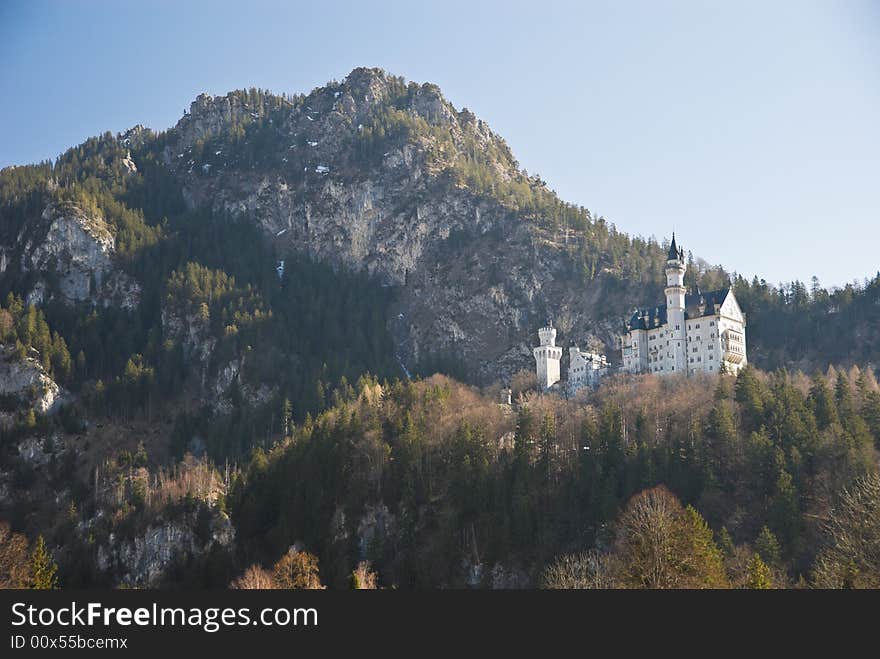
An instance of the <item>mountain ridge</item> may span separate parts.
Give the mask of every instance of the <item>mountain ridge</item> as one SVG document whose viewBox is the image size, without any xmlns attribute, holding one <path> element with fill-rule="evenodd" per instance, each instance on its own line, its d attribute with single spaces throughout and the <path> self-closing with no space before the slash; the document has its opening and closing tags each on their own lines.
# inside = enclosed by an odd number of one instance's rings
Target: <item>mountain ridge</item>
<svg viewBox="0 0 880 659">
<path fill-rule="evenodd" d="M 5 170 L 0 180 L 0 196 L 19 218 L 0 232 L 0 275 L 7 275 L 0 294 L 13 289 L 39 300 L 47 284 L 23 254 L 42 239 L 24 233 L 48 203 L 80 204 L 80 223 L 104 223 L 115 240 L 112 259 L 118 264 L 168 239 L 166 222 L 189 212 L 242 220 L 257 226 L 278 261 L 293 252 L 373 279 L 395 291 L 387 322 L 405 372 L 426 372 L 439 367 L 475 383 L 508 380 L 519 370 L 530 368 L 533 331 L 552 316 L 562 339 L 614 354 L 620 324 L 633 307 L 653 304 L 662 294 L 665 244 L 629 236 L 584 208 L 565 203 L 538 177 L 525 174 L 504 140 L 466 108 L 456 109 L 434 84 L 409 82 L 378 69 L 356 68 L 341 82 L 333 81 L 304 95 L 278 95 L 253 88 L 215 96 L 200 94 L 174 127 L 158 134 L 139 125 L 116 136 L 106 134 L 67 151 L 54 163 Z M 688 269 L 688 282 L 706 289 L 728 284 L 729 274 L 693 258 Z M 132 306 L 142 285 L 132 267 L 120 266 L 132 283 L 104 293 L 105 305 L 112 299 Z M 82 256 L 49 241 L 51 250 L 73 264 Z M 43 183 L 22 191 L 28 171 L 39 171 Z M 107 268 L 91 257 L 91 270 L 99 281 Z M 737 294 L 750 291 L 756 283 L 736 282 Z"/>
</svg>

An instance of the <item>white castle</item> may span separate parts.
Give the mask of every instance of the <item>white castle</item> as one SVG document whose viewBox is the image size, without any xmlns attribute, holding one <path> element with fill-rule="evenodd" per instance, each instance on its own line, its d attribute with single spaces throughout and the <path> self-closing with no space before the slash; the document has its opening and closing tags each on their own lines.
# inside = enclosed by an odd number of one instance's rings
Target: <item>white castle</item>
<svg viewBox="0 0 880 659">
<path fill-rule="evenodd" d="M 705 294 L 698 289 L 689 294 L 684 285 L 685 264 L 683 251 L 677 246 L 674 233 L 666 264 L 666 304 L 636 310 L 625 326 L 625 333 L 620 339 L 622 363 L 618 368 L 630 373 L 654 373 L 662 375 L 681 373 L 688 377 L 700 373 L 736 373 L 747 364 L 746 350 L 745 317 L 730 287 Z M 613 370 L 605 355 L 582 351 L 573 345 L 569 350 L 568 391 L 573 392 L 585 386 L 595 387 L 603 377 Z M 538 331 L 540 344 L 534 351 L 539 389 L 547 390 L 560 381 L 560 367 L 562 348 L 555 345 L 556 329 L 550 323 Z"/>
<path fill-rule="evenodd" d="M 636 310 L 626 325 L 626 332 L 621 338 L 623 370 L 634 373 L 646 372 L 663 374 L 684 373 L 689 376 L 699 373 L 737 372 L 747 364 L 746 350 L 745 317 L 730 287 L 702 294 L 698 287 L 694 293 L 688 293 L 684 285 L 685 264 L 683 250 L 677 248 L 674 233 L 666 264 L 667 285 L 665 289 L 666 304 L 650 308 Z"/>
</svg>

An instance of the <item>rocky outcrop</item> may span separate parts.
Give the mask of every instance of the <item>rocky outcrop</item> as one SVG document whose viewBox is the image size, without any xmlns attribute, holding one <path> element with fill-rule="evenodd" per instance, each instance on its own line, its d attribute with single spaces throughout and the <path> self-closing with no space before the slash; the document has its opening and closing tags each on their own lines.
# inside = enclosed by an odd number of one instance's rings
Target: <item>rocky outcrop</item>
<svg viewBox="0 0 880 659">
<path fill-rule="evenodd" d="M 395 517 L 384 504 L 367 504 L 363 513 L 358 522 L 357 529 L 358 551 L 361 560 L 366 560 L 373 550 L 394 538 L 397 533 L 397 522 Z"/>
<path fill-rule="evenodd" d="M 73 204 L 53 204 L 46 206 L 39 219 L 25 224 L 14 243 L 0 248 L 0 276 L 11 270 L 12 260 L 17 261 L 17 275 L 29 282 L 27 303 L 39 304 L 56 295 L 63 302 L 73 303 L 90 300 L 103 305 L 115 304 L 125 308 L 133 308 L 139 303 L 140 289 L 137 283 L 121 271 L 114 263 L 115 240 L 104 219 Z"/>
<path fill-rule="evenodd" d="M 182 309 L 165 306 L 162 310 L 161 319 L 164 336 L 181 346 L 184 361 L 188 364 L 196 364 L 201 366 L 203 381 L 206 376 L 213 350 L 216 344 L 216 340 L 210 336 L 208 319 L 194 313 L 187 313 Z"/>
<path fill-rule="evenodd" d="M 33 357 L 20 358 L 16 356 L 12 347 L 0 345 L 0 398 L 4 402 L 0 412 L 0 426 L 12 423 L 18 413 L 31 408 L 38 414 L 46 414 L 55 411 L 63 399 L 64 393 L 57 383 L 47 374 L 38 360 Z"/>
<path fill-rule="evenodd" d="M 234 542 L 235 532 L 231 522 L 225 514 L 215 510 L 210 523 L 210 538 L 200 540 L 194 530 L 195 522 L 187 518 L 176 521 L 158 522 L 150 526 L 141 534 L 130 540 L 120 540 L 111 534 L 108 543 L 98 546 L 96 562 L 99 570 L 112 575 L 118 584 L 133 587 L 155 587 L 162 583 L 168 569 L 179 561 L 200 557 L 214 547 L 231 548 Z"/>
</svg>

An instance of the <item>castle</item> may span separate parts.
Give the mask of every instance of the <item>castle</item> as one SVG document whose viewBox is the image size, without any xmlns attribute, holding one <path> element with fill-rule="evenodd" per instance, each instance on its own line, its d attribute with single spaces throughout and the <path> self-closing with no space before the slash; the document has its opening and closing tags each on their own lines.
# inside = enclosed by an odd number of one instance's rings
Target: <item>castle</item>
<svg viewBox="0 0 880 659">
<path fill-rule="evenodd" d="M 684 284 L 685 267 L 684 251 L 678 247 L 673 233 L 665 270 L 667 283 L 665 290 L 666 304 L 635 310 L 625 327 L 625 332 L 620 338 L 622 364 L 613 368 L 604 355 L 583 352 L 575 346 L 571 346 L 567 387 L 570 393 L 585 386 L 595 387 L 603 377 L 617 368 L 630 373 L 655 373 L 661 375 L 682 373 L 689 377 L 699 373 L 736 373 L 747 364 L 746 348 L 745 317 L 730 287 L 705 293 L 697 289 L 689 294 Z M 538 386 L 545 391 L 559 382 L 562 348 L 555 346 L 556 330 L 549 324 L 539 330 L 540 346 L 534 348 L 537 370 Z"/>
<path fill-rule="evenodd" d="M 569 365 L 567 386 L 567 393 L 573 393 L 583 387 L 596 387 L 602 377 L 611 372 L 612 368 L 605 355 L 582 351 L 573 344 L 569 349 Z M 557 331 L 549 321 L 547 326 L 540 328 L 538 332 L 540 345 L 533 349 L 536 365 L 538 387 L 542 390 L 547 390 L 559 383 L 561 378 L 561 360 L 563 349 L 555 344 Z"/>
</svg>

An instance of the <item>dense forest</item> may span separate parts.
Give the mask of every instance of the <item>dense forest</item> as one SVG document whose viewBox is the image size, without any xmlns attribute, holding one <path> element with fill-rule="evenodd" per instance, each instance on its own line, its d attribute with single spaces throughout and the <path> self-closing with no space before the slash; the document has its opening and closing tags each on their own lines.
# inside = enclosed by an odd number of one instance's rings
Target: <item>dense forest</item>
<svg viewBox="0 0 880 659">
<path fill-rule="evenodd" d="M 223 101 L 243 111 L 187 148 L 187 164 L 175 170 L 167 161 L 180 147 L 181 130 L 158 133 L 140 128 L 90 139 L 51 162 L 0 170 L 0 360 L 51 378 L 61 393 L 44 415 L 29 404 L 40 391 L 0 395 L 0 585 L 254 587 L 651 587 L 877 586 L 878 529 L 857 527 L 860 519 L 878 519 L 877 450 L 880 439 L 880 396 L 875 378 L 880 344 L 880 276 L 833 291 L 796 282 L 775 287 L 689 258 L 685 283 L 707 290 L 732 285 L 748 320 L 750 367 L 737 377 L 691 380 L 618 377 L 595 393 L 567 401 L 518 386 L 513 406 L 499 404 L 501 383 L 476 382 L 467 370 L 424 349 L 421 363 L 406 371 L 391 324 L 398 288 L 367 273 L 333 266 L 270 240 L 254 218 L 188 202 L 182 176 L 204 177 L 223 167 L 242 172 L 283 173 L 291 185 L 305 185 L 312 142 L 301 132 L 290 147 L 284 121 L 342 93 L 336 82 L 307 96 L 278 95 L 255 89 L 233 92 Z M 571 287 L 598 283 L 613 322 L 619 306 L 655 300 L 662 290 L 666 247 L 655 239 L 629 236 L 587 209 L 562 202 L 540 177 L 522 170 L 505 144 L 465 109 L 448 122 L 412 108 L 438 90 L 386 75 L 387 93 L 339 143 L 333 173 L 340 185 L 361 179 L 393 149 L 419 143 L 430 193 L 441 198 L 462 192 L 490 201 L 562 253 Z M 61 296 L 62 264 L 34 273 L 15 250 L 42 241 L 48 209 L 88 218 L 91 231 L 113 237 L 112 278 L 137 282 L 135 305 Z M 126 572 L 117 547 L 169 529 L 186 537 L 189 548 L 147 581 Z M 662 575 L 641 573 L 652 552 L 673 551 L 682 560 Z M 466 231 L 451 232 L 445 247 L 470 240 Z M 645 522 L 663 533 L 642 539 Z M 38 278 L 47 288 L 39 298 L 31 296 Z M 621 301 L 623 292 L 635 290 L 644 298 Z"/>
<path fill-rule="evenodd" d="M 880 391 L 871 375 L 857 370 L 807 377 L 781 371 L 768 375 L 749 368 L 736 378 L 689 380 L 621 377 L 584 401 L 566 402 L 550 397 L 524 396 L 514 408 L 502 407 L 445 378 L 385 386 L 365 381 L 335 408 L 304 425 L 267 453 L 258 450 L 228 498 L 245 560 L 269 564 L 298 540 L 320 557 L 322 577 L 340 588 L 357 561 L 368 560 L 384 585 L 408 588 L 540 581 L 539 566 L 552 566 L 561 557 L 591 551 L 600 564 L 619 559 L 628 517 L 641 492 L 664 485 L 684 519 L 683 537 L 669 542 L 703 543 L 722 567 L 711 576 L 681 582 L 694 586 L 744 585 L 754 553 L 768 566 L 773 585 L 876 583 L 869 555 L 877 546 L 876 527 L 856 554 L 834 544 L 838 511 L 850 487 L 868 487 L 877 474 L 877 449 L 880 436 Z M 365 510 L 384 518 L 384 530 L 355 537 L 345 533 L 345 520 L 363 515 Z M 625 585 L 649 585 L 629 578 L 620 577 Z M 876 492 L 873 500 L 860 502 L 877 512 Z"/>
<path fill-rule="evenodd" d="M 512 406 L 495 402 L 497 391 L 479 391 L 439 375 L 420 381 L 381 382 L 369 377 L 336 390 L 335 405 L 291 427 L 269 448 L 256 447 L 241 467 L 224 470 L 190 456 L 172 470 L 154 466 L 141 445 L 103 464 L 113 488 L 103 493 L 101 523 L 90 522 L 87 536 L 77 530 L 95 509 L 95 501 L 72 505 L 49 528 L 47 542 L 60 545 L 58 578 L 63 586 L 105 582 L 94 570 L 94 551 L 108 533 L 131 538 L 158 514 L 167 519 L 188 519 L 205 539 L 212 533 L 210 509 L 227 511 L 236 530 L 234 545 L 179 564 L 165 583 L 193 587 L 350 587 L 356 583 L 388 588 L 487 587 L 877 587 L 876 551 L 880 544 L 880 484 L 877 455 L 880 444 L 880 389 L 871 374 L 856 368 L 808 376 L 780 371 L 768 374 L 747 367 L 740 375 L 699 378 L 620 377 L 578 401 L 524 392 Z M 76 477 L 76 461 L 51 467 L 55 480 Z M 674 559 L 657 572 L 655 561 L 671 552 Z M 27 554 L 20 551 L 19 571 L 27 569 Z"/>
</svg>

